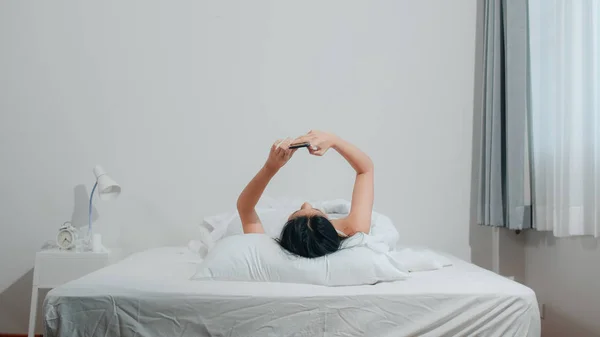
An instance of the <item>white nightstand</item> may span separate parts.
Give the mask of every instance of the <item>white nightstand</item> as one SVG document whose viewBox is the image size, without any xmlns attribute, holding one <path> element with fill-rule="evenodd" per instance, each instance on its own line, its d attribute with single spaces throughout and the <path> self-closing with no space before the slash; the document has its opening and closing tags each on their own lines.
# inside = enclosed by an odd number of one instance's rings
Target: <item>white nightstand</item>
<svg viewBox="0 0 600 337">
<path fill-rule="evenodd" d="M 41 288 L 53 288 L 102 268 L 108 265 L 110 260 L 110 253 L 78 252 L 56 250 L 46 250 L 36 253 L 30 311 L 28 336 L 33 337 L 35 328 L 38 298 L 38 290 Z"/>
</svg>

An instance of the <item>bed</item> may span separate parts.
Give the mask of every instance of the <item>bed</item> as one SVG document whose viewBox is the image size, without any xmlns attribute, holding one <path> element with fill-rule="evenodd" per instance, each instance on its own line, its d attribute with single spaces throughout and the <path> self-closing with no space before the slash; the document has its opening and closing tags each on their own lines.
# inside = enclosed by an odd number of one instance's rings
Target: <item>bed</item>
<svg viewBox="0 0 600 337">
<path fill-rule="evenodd" d="M 376 337 L 423 336 L 520 336 L 539 337 L 541 333 L 539 311 L 535 293 L 525 286 L 453 257 L 453 266 L 433 271 L 413 273 L 409 280 L 367 286 L 331 287 L 298 284 L 202 281 L 190 280 L 202 258 L 183 247 L 166 247 L 136 253 L 120 262 L 51 290 L 44 300 L 44 337 L 86 336 L 262 336 L 372 336 Z"/>
</svg>

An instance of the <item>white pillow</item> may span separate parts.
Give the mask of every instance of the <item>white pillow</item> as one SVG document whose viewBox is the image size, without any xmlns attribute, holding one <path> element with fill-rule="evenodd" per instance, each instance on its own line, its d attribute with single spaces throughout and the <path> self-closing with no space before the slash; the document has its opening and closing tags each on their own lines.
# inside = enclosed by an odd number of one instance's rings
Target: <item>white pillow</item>
<svg viewBox="0 0 600 337">
<path fill-rule="evenodd" d="M 197 272 L 191 279 L 198 280 L 245 281 L 280 282 L 287 283 L 301 283 L 330 286 L 345 286 L 374 284 L 380 282 L 401 280 L 407 278 L 408 274 L 400 270 L 391 263 L 386 254 L 376 252 L 366 246 L 354 246 L 320 258 L 310 259 L 295 256 L 282 249 L 274 239 L 264 234 L 243 234 L 226 237 L 218 241 L 199 266 Z"/>
<path fill-rule="evenodd" d="M 205 218 L 204 225 L 210 229 L 213 241 L 217 241 L 223 237 L 241 234 L 243 234 L 243 230 L 240 218 L 237 212 L 233 213 L 225 213 Z M 399 234 L 397 230 L 390 219 L 387 216 L 373 211 L 371 219 L 371 228 L 370 235 L 378 238 L 387 243 L 391 249 L 395 247 L 399 239 Z M 257 207 L 256 211 L 260 219 L 266 234 L 273 237 L 279 237 L 282 229 L 292 212 L 286 209 L 258 209 Z M 344 217 L 348 215 L 347 213 L 327 213 L 331 220 Z"/>
<path fill-rule="evenodd" d="M 197 237 L 188 243 L 189 250 L 201 256 L 203 256 L 214 247 L 217 241 L 224 237 L 235 235 L 243 234 L 243 229 L 238 212 L 229 212 L 205 217 L 198 229 Z M 273 237 L 279 237 L 281 231 L 289 216 L 293 212 L 286 210 L 267 208 L 256 208 L 266 234 Z"/>
</svg>

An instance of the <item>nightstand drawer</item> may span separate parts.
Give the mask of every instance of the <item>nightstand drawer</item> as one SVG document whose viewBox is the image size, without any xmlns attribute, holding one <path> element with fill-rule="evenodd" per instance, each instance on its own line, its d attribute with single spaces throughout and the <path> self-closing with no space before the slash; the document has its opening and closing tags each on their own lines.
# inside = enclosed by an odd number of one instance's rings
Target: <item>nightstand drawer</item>
<svg viewBox="0 0 600 337">
<path fill-rule="evenodd" d="M 81 253 L 64 253 L 62 254 L 49 254 L 47 255 L 41 254 L 36 257 L 36 266 L 34 272 L 34 276 L 33 285 L 42 288 L 52 288 L 81 277 L 108 265 L 108 254 L 96 254 L 96 255 Z"/>
</svg>

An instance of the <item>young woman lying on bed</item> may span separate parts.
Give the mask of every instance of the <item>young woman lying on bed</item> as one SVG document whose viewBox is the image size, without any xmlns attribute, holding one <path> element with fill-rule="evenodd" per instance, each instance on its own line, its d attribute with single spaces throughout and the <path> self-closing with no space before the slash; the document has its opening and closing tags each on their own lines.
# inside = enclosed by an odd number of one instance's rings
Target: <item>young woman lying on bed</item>
<svg viewBox="0 0 600 337">
<path fill-rule="evenodd" d="M 343 239 L 358 232 L 369 233 L 370 229 L 374 194 L 374 167 L 370 158 L 354 145 L 332 134 L 318 131 L 310 131 L 308 134 L 294 140 L 279 140 L 272 145 L 268 159 L 262 168 L 244 189 L 238 198 L 237 207 L 243 227 L 244 233 L 265 233 L 255 208 L 263 192 L 270 181 L 279 170 L 285 165 L 297 150 L 288 148 L 293 143 L 309 142 L 308 152 L 316 156 L 323 156 L 331 147 L 344 157 L 356 172 L 350 212 L 346 218 L 329 220 L 326 214 L 305 202 L 301 205 L 300 209 L 292 213 L 284 226 L 278 241 L 281 247 L 290 252 L 299 256 L 310 258 L 320 257 L 334 252 L 338 250 Z"/>
</svg>

